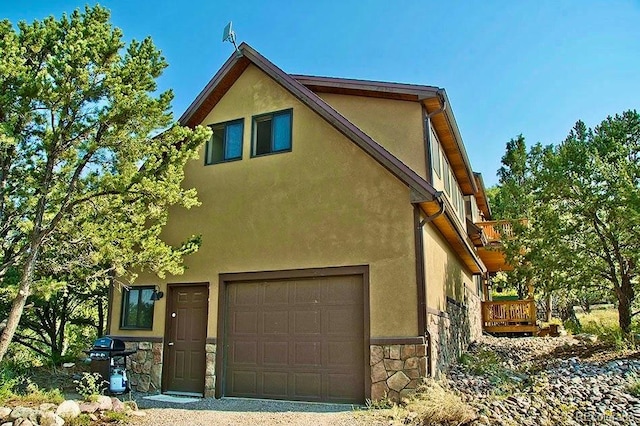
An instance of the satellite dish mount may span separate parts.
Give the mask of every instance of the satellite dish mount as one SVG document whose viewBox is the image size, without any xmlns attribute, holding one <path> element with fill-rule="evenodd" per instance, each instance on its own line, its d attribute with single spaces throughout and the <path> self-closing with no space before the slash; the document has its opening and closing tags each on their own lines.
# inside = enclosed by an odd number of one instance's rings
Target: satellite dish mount
<svg viewBox="0 0 640 426">
<path fill-rule="evenodd" d="M 236 37 L 235 33 L 232 28 L 232 22 L 230 21 L 225 27 L 223 31 L 223 35 L 222 40 L 223 42 L 228 41 L 230 41 L 233 45 L 236 51 L 236 52 L 241 53 L 240 52 L 236 43 Z"/>
</svg>

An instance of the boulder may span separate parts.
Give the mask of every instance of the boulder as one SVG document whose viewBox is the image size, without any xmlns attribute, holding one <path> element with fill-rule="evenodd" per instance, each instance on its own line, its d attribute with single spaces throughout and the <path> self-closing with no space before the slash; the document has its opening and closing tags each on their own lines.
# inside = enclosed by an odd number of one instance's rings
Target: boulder
<svg viewBox="0 0 640 426">
<path fill-rule="evenodd" d="M 124 412 L 126 409 L 124 403 L 117 398 L 113 397 L 115 398 L 111 398 L 112 404 L 112 411 L 117 412 Z"/>
<path fill-rule="evenodd" d="M 66 400 L 60 404 L 57 409 L 55 414 L 63 418 L 74 418 L 80 415 L 81 413 L 79 405 L 76 401 L 72 400 Z"/>
<path fill-rule="evenodd" d="M 57 405 L 52 403 L 43 403 L 39 405 L 39 410 L 43 412 L 50 411 L 54 411 L 57 407 Z"/>
<path fill-rule="evenodd" d="M 98 410 L 104 410 L 102 411 L 111 410 L 113 405 L 112 400 L 109 396 L 101 395 L 97 398 L 96 402 L 98 405 Z"/>
<path fill-rule="evenodd" d="M 12 410 L 11 408 L 5 407 L 0 407 L 0 420 L 3 420 L 8 418 Z"/>
<path fill-rule="evenodd" d="M 40 426 L 62 426 L 66 423 L 65 422 L 63 418 L 50 411 L 46 411 L 48 412 L 43 413 L 40 419 Z"/>
<path fill-rule="evenodd" d="M 80 402 L 79 405 L 80 411 L 83 413 L 93 413 L 97 411 L 99 409 L 100 405 L 96 402 Z"/>
<path fill-rule="evenodd" d="M 31 408 L 25 407 L 15 407 L 11 412 L 9 416 L 10 419 L 14 420 L 14 424 L 18 419 L 29 419 L 31 423 L 37 423 L 40 416 L 40 412 Z"/>
<path fill-rule="evenodd" d="M 34 423 L 27 418 L 19 418 L 14 421 L 13 426 L 34 426 Z M 36 426 L 38 424 L 36 423 L 35 423 Z"/>
</svg>

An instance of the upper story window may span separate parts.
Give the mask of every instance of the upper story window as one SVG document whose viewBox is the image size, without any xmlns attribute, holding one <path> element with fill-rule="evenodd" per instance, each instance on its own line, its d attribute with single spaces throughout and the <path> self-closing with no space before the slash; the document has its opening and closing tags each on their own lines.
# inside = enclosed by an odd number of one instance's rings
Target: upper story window
<svg viewBox="0 0 640 426">
<path fill-rule="evenodd" d="M 431 161 L 433 170 L 439 178 L 441 175 L 441 164 L 440 147 L 440 143 L 434 130 L 431 127 L 430 131 L 430 135 Z"/>
<path fill-rule="evenodd" d="M 292 109 L 280 111 L 253 117 L 252 156 L 257 156 L 274 153 L 291 151 L 292 145 Z"/>
<path fill-rule="evenodd" d="M 214 164 L 229 161 L 238 160 L 242 158 L 242 144 L 244 119 L 237 120 L 211 125 L 212 133 L 212 138 L 206 143 L 205 160 L 205 165 Z"/>
<path fill-rule="evenodd" d="M 151 300 L 154 288 L 153 286 L 137 286 L 128 288 L 123 291 L 120 327 L 123 329 L 140 329 L 151 330 L 153 325 L 154 301 Z"/>
</svg>

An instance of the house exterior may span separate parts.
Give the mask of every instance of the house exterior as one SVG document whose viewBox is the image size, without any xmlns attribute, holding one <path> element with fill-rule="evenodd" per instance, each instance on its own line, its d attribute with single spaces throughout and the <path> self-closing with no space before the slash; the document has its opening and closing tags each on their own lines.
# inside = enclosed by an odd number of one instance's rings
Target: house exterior
<svg viewBox="0 0 640 426">
<path fill-rule="evenodd" d="M 213 137 L 186 169 L 185 187 L 196 187 L 201 207 L 172 211 L 163 238 L 176 245 L 191 235 L 203 235 L 199 252 L 186 258 L 186 274 L 161 280 L 143 273 L 130 288 L 113 286 L 110 299 L 109 332 L 139 351 L 130 359 L 131 384 L 139 390 L 215 396 L 233 396 L 296 400 L 363 403 L 366 399 L 397 398 L 413 390 L 422 377 L 436 375 L 482 332 L 480 309 L 488 271 L 476 247 L 486 243 L 480 223 L 491 216 L 481 177 L 472 170 L 445 91 L 437 87 L 305 76 L 287 75 L 244 42 L 222 67 L 179 120 L 183 125 L 211 125 Z"/>
</svg>

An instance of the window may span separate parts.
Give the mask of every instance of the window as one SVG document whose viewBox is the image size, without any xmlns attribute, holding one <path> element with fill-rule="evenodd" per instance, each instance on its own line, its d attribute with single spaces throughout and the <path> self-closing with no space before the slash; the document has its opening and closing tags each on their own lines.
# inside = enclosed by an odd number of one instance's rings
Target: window
<svg viewBox="0 0 640 426">
<path fill-rule="evenodd" d="M 205 165 L 213 164 L 242 159 L 243 119 L 223 123 L 217 124 L 211 126 L 212 132 L 212 138 L 206 143 L 205 161 Z"/>
<path fill-rule="evenodd" d="M 121 315 L 121 328 L 134 329 L 152 329 L 153 321 L 154 303 L 151 299 L 154 288 L 153 286 L 145 286 L 143 287 L 131 287 L 123 291 L 123 297 Z"/>
<path fill-rule="evenodd" d="M 445 157 L 443 163 L 443 168 L 444 186 L 446 194 L 450 195 L 451 193 L 451 179 L 452 181 L 451 170 L 448 161 Z"/>
<path fill-rule="evenodd" d="M 252 156 L 257 156 L 274 153 L 290 151 L 292 146 L 292 110 L 287 110 L 276 112 L 253 117 L 253 131 Z"/>
<path fill-rule="evenodd" d="M 438 139 L 433 128 L 430 129 L 431 159 L 432 167 L 439 178 L 441 175 L 441 167 L 440 148 L 440 144 Z"/>
</svg>

